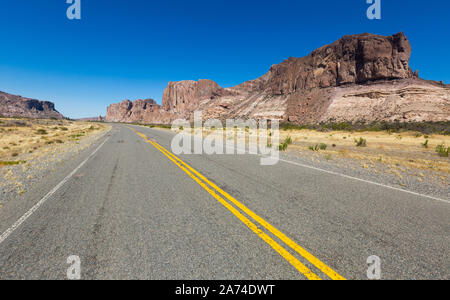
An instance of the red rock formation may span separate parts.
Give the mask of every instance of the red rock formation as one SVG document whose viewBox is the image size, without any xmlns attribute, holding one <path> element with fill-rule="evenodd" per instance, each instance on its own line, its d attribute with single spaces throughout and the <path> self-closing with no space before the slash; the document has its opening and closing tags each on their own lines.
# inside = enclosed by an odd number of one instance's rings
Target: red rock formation
<svg viewBox="0 0 450 300">
<path fill-rule="evenodd" d="M 139 122 L 152 123 L 169 122 L 176 118 L 192 119 L 192 113 L 196 110 L 202 110 L 205 118 L 273 118 L 300 123 L 313 123 L 339 120 L 360 121 L 382 120 L 419 121 L 435 121 L 450 120 L 450 101 L 449 88 L 443 85 L 427 82 L 418 78 L 418 72 L 413 73 L 409 66 L 411 46 L 405 35 L 401 33 L 386 37 L 367 33 L 358 35 L 345 36 L 332 44 L 319 48 L 306 57 L 289 59 L 277 65 L 272 66 L 264 76 L 231 88 L 222 88 L 216 83 L 209 80 L 170 82 L 164 93 L 162 107 L 152 103 L 151 109 L 139 108 L 143 105 L 139 103 L 124 102 L 108 109 L 107 120 L 122 122 Z M 352 96 L 354 91 L 358 91 L 362 96 L 385 89 L 390 91 L 375 99 L 359 96 Z M 350 103 L 358 110 L 353 112 Z"/>
<path fill-rule="evenodd" d="M 145 100 L 137 100 L 133 102 L 126 100 L 120 103 L 116 104 L 111 104 L 107 109 L 107 113 L 104 121 L 111 122 L 140 123 L 144 123 L 161 124 L 170 123 L 173 117 L 172 114 L 167 112 L 159 105 L 152 99 L 147 99 Z"/>
<path fill-rule="evenodd" d="M 54 103 L 46 101 L 41 101 L 37 100 L 9 94 L 4 92 L 0 92 L 0 116 L 9 117 L 18 117 L 41 118 L 54 118 L 61 119 L 65 117 L 57 111 L 55 109 Z"/>
<path fill-rule="evenodd" d="M 208 100 L 232 94 L 231 92 L 220 87 L 216 82 L 209 80 L 199 80 L 198 82 L 190 80 L 188 81 L 170 82 L 164 92 L 162 101 L 164 109 L 176 113 L 185 113 L 194 111 L 202 100 Z"/>
<path fill-rule="evenodd" d="M 314 88 L 321 88 L 334 87 L 353 83 L 362 84 L 366 82 L 387 79 L 402 79 L 414 77 L 412 71 L 409 67 L 409 60 L 411 52 L 411 45 L 403 33 L 399 33 L 389 37 L 367 34 L 345 36 L 336 42 L 313 51 L 310 55 L 300 58 L 291 58 L 278 65 L 273 65 L 262 88 L 274 95 L 290 94 L 298 90 L 308 90 Z"/>
</svg>

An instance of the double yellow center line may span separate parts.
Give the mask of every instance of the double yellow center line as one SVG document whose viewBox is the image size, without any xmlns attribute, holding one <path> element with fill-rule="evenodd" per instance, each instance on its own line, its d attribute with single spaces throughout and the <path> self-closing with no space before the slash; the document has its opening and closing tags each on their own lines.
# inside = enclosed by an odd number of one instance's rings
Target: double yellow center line
<svg viewBox="0 0 450 300">
<path fill-rule="evenodd" d="M 157 149 L 188 175 L 247 226 L 251 230 L 268 244 L 302 274 L 311 280 L 321 280 L 321 278 L 315 274 L 306 266 L 263 231 L 252 221 L 229 203 L 232 203 L 248 216 L 275 236 L 325 274 L 330 278 L 334 280 L 345 280 L 345 278 L 337 273 L 310 253 L 274 227 L 233 197 L 219 187 L 179 158 L 163 147 L 156 142 L 149 139 L 143 134 L 131 128 L 129 128 Z"/>
</svg>

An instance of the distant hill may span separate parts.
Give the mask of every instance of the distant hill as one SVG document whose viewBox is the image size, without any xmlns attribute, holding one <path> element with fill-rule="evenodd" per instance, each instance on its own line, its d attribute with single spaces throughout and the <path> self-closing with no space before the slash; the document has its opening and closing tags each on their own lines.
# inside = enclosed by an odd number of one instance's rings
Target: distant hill
<svg viewBox="0 0 450 300">
<path fill-rule="evenodd" d="M 7 117 L 17 117 L 40 118 L 45 118 L 49 119 L 51 118 L 62 119 L 65 117 L 56 110 L 54 103 L 46 101 L 42 101 L 34 99 L 26 98 L 21 96 L 9 94 L 4 92 L 0 92 L 0 116 Z"/>
</svg>

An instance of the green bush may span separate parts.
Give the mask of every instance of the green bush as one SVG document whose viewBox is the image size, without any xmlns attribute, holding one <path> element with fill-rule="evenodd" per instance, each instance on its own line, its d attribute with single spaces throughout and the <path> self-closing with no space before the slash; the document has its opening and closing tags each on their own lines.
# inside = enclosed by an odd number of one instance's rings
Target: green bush
<svg viewBox="0 0 450 300">
<path fill-rule="evenodd" d="M 356 146 L 359 147 L 366 147 L 367 145 L 367 143 L 366 139 L 365 139 L 361 137 L 359 139 L 355 139 Z"/>
<path fill-rule="evenodd" d="M 357 122 L 353 123 L 347 122 L 324 123 L 317 125 L 302 124 L 284 123 L 280 123 L 280 129 L 285 130 L 293 130 L 310 129 L 324 131 L 332 130 L 349 131 L 371 131 L 375 132 L 380 131 L 386 131 L 389 133 L 398 133 L 402 131 L 415 131 L 424 134 L 429 134 L 436 133 L 446 135 L 450 135 L 450 122 L 446 121 L 441 122 L 404 122 L 406 123 L 398 122 L 375 122 L 369 123 Z"/>
<path fill-rule="evenodd" d="M 288 147 L 288 144 L 285 142 L 283 142 L 283 143 L 279 145 L 278 149 L 280 150 L 278 151 L 286 151 Z"/>
<path fill-rule="evenodd" d="M 326 150 L 327 149 L 327 145 L 323 143 L 322 142 L 319 146 L 320 150 Z"/>
<path fill-rule="evenodd" d="M 289 136 L 285 139 L 284 143 L 288 144 L 289 145 L 293 144 L 291 143 L 293 142 L 291 137 Z"/>
<path fill-rule="evenodd" d="M 36 132 L 36 134 L 42 135 L 46 135 L 47 133 L 48 132 L 44 129 L 38 129 Z"/>
<path fill-rule="evenodd" d="M 443 145 L 438 145 L 436 148 L 436 152 L 437 152 L 439 156 L 444 157 L 449 157 L 449 153 L 450 147 L 445 147 L 445 145 L 441 144 Z"/>
<path fill-rule="evenodd" d="M 316 146 L 309 146 L 309 149 L 313 151 L 319 151 L 320 147 L 319 149 L 319 145 L 314 145 Z"/>
<path fill-rule="evenodd" d="M 27 162 L 25 161 L 0 161 L 0 166 L 6 166 L 17 165 L 22 164 Z"/>
</svg>

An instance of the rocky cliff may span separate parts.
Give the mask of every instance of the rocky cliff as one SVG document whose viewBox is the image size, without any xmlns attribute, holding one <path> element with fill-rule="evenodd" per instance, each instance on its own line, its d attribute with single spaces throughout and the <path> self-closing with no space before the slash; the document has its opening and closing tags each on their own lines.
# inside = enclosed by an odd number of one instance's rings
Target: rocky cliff
<svg viewBox="0 0 450 300">
<path fill-rule="evenodd" d="M 125 100 L 120 103 L 110 105 L 107 109 L 107 113 L 104 121 L 111 122 L 140 123 L 157 124 L 161 124 L 170 123 L 174 115 L 165 110 L 152 99 L 147 99 L 145 100 L 137 100 L 133 102 L 129 100 Z"/>
<path fill-rule="evenodd" d="M 191 112 L 195 110 L 203 100 L 209 100 L 233 94 L 229 91 L 220 87 L 216 82 L 209 80 L 202 80 L 196 81 L 188 80 L 190 81 L 170 82 L 164 92 L 162 103 L 165 110 L 174 112 L 175 113 L 180 113 Z"/>
<path fill-rule="evenodd" d="M 55 109 L 54 103 L 46 101 L 41 101 L 37 100 L 9 94 L 4 92 L 0 92 L 0 116 L 9 117 L 18 117 L 41 118 L 53 118 L 62 119 L 64 116 L 57 111 Z"/>
<path fill-rule="evenodd" d="M 299 123 L 313 123 L 343 121 L 360 122 L 383 121 L 450 121 L 450 89 L 445 85 L 420 79 L 417 72 L 413 73 L 409 65 L 411 46 L 405 35 L 401 33 L 386 37 L 367 33 L 358 35 L 345 36 L 332 44 L 319 48 L 306 57 L 289 59 L 277 65 L 272 66 L 268 72 L 260 78 L 252 80 L 231 88 L 223 88 L 211 80 L 170 82 L 164 92 L 162 107 L 153 102 L 151 106 L 144 106 L 140 103 L 123 102 L 109 107 L 106 120 L 117 122 L 169 123 L 172 119 L 181 118 L 191 119 L 195 110 L 202 110 L 205 118 L 256 118 L 272 118 Z"/>
</svg>

